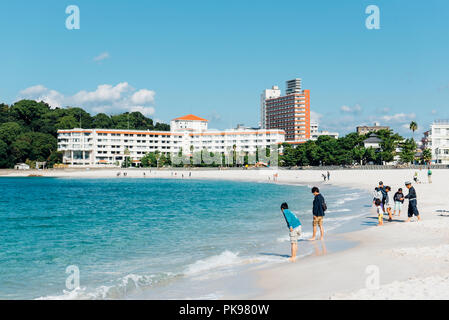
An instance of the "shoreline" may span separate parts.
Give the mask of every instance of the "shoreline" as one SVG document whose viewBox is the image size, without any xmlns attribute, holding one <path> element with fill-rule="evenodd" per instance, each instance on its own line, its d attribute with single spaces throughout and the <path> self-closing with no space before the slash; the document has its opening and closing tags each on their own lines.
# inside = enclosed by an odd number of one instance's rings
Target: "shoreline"
<svg viewBox="0 0 449 320">
<path fill-rule="evenodd" d="M 230 299 L 376 299 L 449 299 L 449 259 L 445 258 L 449 253 L 449 246 L 444 245 L 449 239 L 449 220 L 442 214 L 438 216 L 437 210 L 449 210 L 449 200 L 434 194 L 434 190 L 444 190 L 445 183 L 449 178 L 449 169 L 434 170 L 433 185 L 425 183 L 415 185 L 418 195 L 418 204 L 423 222 L 400 223 L 406 218 L 407 200 L 400 218 L 391 223 L 386 221 L 383 227 L 369 227 L 362 230 L 343 233 L 338 236 L 357 245 L 347 249 L 319 256 L 314 255 L 301 259 L 294 263 L 284 263 L 256 268 L 252 277 L 257 288 L 221 298 Z M 273 174 L 277 172 L 279 176 L 277 183 L 308 186 L 312 184 L 322 186 L 321 170 L 200 170 L 166 170 L 137 170 L 129 169 L 127 178 L 143 178 L 142 172 L 148 173 L 145 178 L 167 178 L 180 179 L 179 175 L 172 177 L 172 172 L 187 175 L 184 179 L 189 179 L 188 172 L 192 172 L 192 179 L 227 180 L 272 183 Z M 404 188 L 404 181 L 411 180 L 415 171 L 419 172 L 421 181 L 427 180 L 424 170 L 392 169 L 390 170 L 341 170 L 331 171 L 331 180 L 324 185 L 365 190 L 370 193 L 380 180 L 391 186 L 394 193 L 398 187 Z M 107 178 L 116 178 L 117 169 L 85 170 L 70 169 L 66 170 L 37 171 L 46 177 Z M 6 175 L 0 171 L 0 177 L 25 177 L 31 172 L 17 172 Z M 379 287 L 366 285 L 379 275 Z M 365 223 L 370 223 L 370 208 L 366 208 L 367 218 L 362 218 Z"/>
</svg>

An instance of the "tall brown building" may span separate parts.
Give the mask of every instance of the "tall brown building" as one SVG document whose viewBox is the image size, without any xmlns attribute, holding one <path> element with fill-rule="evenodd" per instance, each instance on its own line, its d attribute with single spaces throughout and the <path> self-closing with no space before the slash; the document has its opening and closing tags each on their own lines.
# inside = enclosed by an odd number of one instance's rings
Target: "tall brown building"
<svg viewBox="0 0 449 320">
<path fill-rule="evenodd" d="M 294 79 L 286 82 L 286 95 L 274 98 L 270 98 L 265 101 L 266 109 L 266 129 L 281 129 L 286 132 L 285 137 L 286 142 L 295 142 L 299 143 L 304 142 L 311 138 L 310 117 L 310 90 L 301 90 L 301 79 Z"/>
</svg>

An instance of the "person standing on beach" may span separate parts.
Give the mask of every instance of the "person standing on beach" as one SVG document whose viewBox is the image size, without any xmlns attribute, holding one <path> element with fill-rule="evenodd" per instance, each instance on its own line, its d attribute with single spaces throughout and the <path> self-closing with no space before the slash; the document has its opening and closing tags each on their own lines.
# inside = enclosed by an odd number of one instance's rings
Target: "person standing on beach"
<svg viewBox="0 0 449 320">
<path fill-rule="evenodd" d="M 290 261 L 295 261 L 297 252 L 298 245 L 297 243 L 302 231 L 301 223 L 297 216 L 288 209 L 288 204 L 284 202 L 284 203 L 281 204 L 281 210 L 283 214 L 289 230 L 289 233 L 291 245 L 291 256 Z"/>
<path fill-rule="evenodd" d="M 379 188 L 380 187 L 375 187 L 373 194 L 373 204 L 375 205 L 376 200 L 378 199 L 380 202 L 383 196 Z"/>
<path fill-rule="evenodd" d="M 314 193 L 313 210 L 313 233 L 312 238 L 308 239 L 311 241 L 314 241 L 316 237 L 317 230 L 317 226 L 319 226 L 320 230 L 320 236 L 321 234 L 320 240 L 324 240 L 324 234 L 323 221 L 325 214 L 326 209 L 327 211 L 327 206 L 324 198 L 320 193 L 319 189 L 317 187 L 313 187 L 312 190 L 313 195 Z"/>
<path fill-rule="evenodd" d="M 392 211 L 393 201 L 391 195 L 391 187 L 387 186 L 385 188 L 387 194 L 386 197 L 385 205 L 385 209 L 389 216 L 389 220 L 388 221 L 392 222 Z"/>
<path fill-rule="evenodd" d="M 381 191 L 382 196 L 381 201 L 382 209 L 385 214 L 386 210 L 385 212 L 385 206 L 387 195 L 386 189 L 382 181 L 379 182 L 379 188 L 378 186 L 380 193 Z"/>
<path fill-rule="evenodd" d="M 431 184 L 432 182 L 432 171 L 430 167 L 429 166 L 427 174 L 428 178 L 428 183 Z"/>
<path fill-rule="evenodd" d="M 330 178 L 330 173 L 331 172 L 327 171 L 327 179 L 329 182 Z"/>
<path fill-rule="evenodd" d="M 380 199 L 376 199 L 374 205 L 375 203 L 376 210 L 378 217 L 378 226 L 382 226 L 383 224 L 383 211 L 381 207 L 381 201 Z"/>
<path fill-rule="evenodd" d="M 408 213 L 408 218 L 406 222 L 410 222 L 411 218 L 415 215 L 417 217 L 419 222 L 421 220 L 417 206 L 417 196 L 415 188 L 412 186 L 411 182 L 407 181 L 405 184 L 409 191 L 408 195 L 404 198 L 401 200 L 407 199 L 409 200 Z"/>
<path fill-rule="evenodd" d="M 400 216 L 402 208 L 402 203 L 403 205 L 404 199 L 403 201 L 404 196 L 402 188 L 399 188 L 397 192 L 395 194 L 393 199 L 395 204 L 394 208 L 394 212 L 393 215 L 396 215 L 396 212 L 398 212 L 398 217 Z"/>
</svg>

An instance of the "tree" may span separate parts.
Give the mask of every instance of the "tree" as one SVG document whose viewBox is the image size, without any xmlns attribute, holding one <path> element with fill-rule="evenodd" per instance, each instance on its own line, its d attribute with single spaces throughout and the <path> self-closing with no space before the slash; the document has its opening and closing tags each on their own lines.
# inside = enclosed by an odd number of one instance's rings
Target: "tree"
<svg viewBox="0 0 449 320">
<path fill-rule="evenodd" d="M 10 167 L 14 164 L 9 153 L 8 146 L 4 141 L 0 140 L 0 167 L 2 168 L 6 167 Z"/>
<path fill-rule="evenodd" d="M 92 128 L 92 118 L 90 114 L 81 108 L 75 107 L 69 107 L 65 109 L 68 116 L 72 116 L 76 121 L 76 123 L 75 127 L 80 127 L 85 129 L 89 129 Z"/>
<path fill-rule="evenodd" d="M 155 130 L 160 131 L 170 131 L 170 125 L 165 123 L 160 123 L 158 121 L 154 127 Z"/>
<path fill-rule="evenodd" d="M 145 156 L 141 159 L 141 163 L 143 167 L 156 167 L 157 165 L 157 158 L 155 153 L 153 152 L 143 155 Z"/>
<path fill-rule="evenodd" d="M 10 114 L 10 109 L 8 105 L 6 104 L 0 103 L 0 123 L 10 122 L 14 121 L 14 120 Z"/>
<path fill-rule="evenodd" d="M 361 146 L 356 146 L 356 147 L 352 149 L 352 158 L 356 161 L 361 165 L 363 164 L 363 160 L 365 159 L 366 149 L 365 147 Z"/>
<path fill-rule="evenodd" d="M 409 126 L 410 129 L 413 133 L 413 140 L 414 138 L 414 134 L 417 129 L 418 129 L 418 125 L 417 122 L 413 121 L 412 120 Z"/>
<path fill-rule="evenodd" d="M 415 139 L 407 139 L 401 144 L 401 148 L 400 157 L 402 163 L 412 163 L 415 159 L 415 155 L 417 146 L 415 141 L 413 140 Z"/>
<path fill-rule="evenodd" d="M 78 127 L 79 127 L 79 123 L 75 117 L 71 115 L 67 115 L 59 119 L 55 126 L 58 130 L 65 129 L 72 129 Z"/>
<path fill-rule="evenodd" d="M 50 106 L 43 102 L 37 102 L 33 100 L 22 100 L 12 105 L 9 112 L 16 122 L 29 127 L 31 131 L 37 131 L 36 122 L 43 117 L 46 113 L 50 112 Z"/>
<path fill-rule="evenodd" d="M 432 158 L 432 153 L 431 149 L 427 148 L 422 151 L 421 159 L 424 163 L 429 164 L 431 162 Z"/>
<path fill-rule="evenodd" d="M 97 128 L 104 129 L 113 128 L 113 122 L 111 118 L 107 115 L 103 113 L 99 113 L 93 117 L 92 120 L 92 126 L 93 128 Z"/>
<path fill-rule="evenodd" d="M 112 116 L 111 118 L 114 125 L 114 128 L 119 129 L 123 129 L 146 130 L 154 130 L 153 120 L 144 116 L 144 115 L 139 112 L 133 112 L 129 113 L 127 112 L 122 114 Z"/>
<path fill-rule="evenodd" d="M 11 145 L 12 154 L 16 162 L 25 162 L 26 160 L 39 161 L 46 161 L 49 157 L 51 153 L 57 150 L 57 142 L 56 138 L 51 135 L 37 132 L 29 132 L 21 134 Z"/>
<path fill-rule="evenodd" d="M 15 141 L 20 134 L 24 132 L 24 128 L 22 126 L 15 122 L 7 122 L 0 125 L 0 140 L 4 141 L 8 145 Z"/>
<path fill-rule="evenodd" d="M 128 148 L 125 148 L 124 151 L 125 160 L 122 164 L 122 166 L 126 168 L 131 166 L 130 156 L 130 152 Z"/>
<path fill-rule="evenodd" d="M 365 161 L 365 164 L 372 162 L 376 162 L 376 152 L 374 148 L 372 147 L 368 147 L 370 148 L 365 149 L 365 153 L 364 157 Z"/>
<path fill-rule="evenodd" d="M 62 152 L 54 151 L 53 151 L 48 158 L 46 162 L 48 163 L 46 164 L 48 168 L 52 168 L 55 164 L 59 164 L 62 163 L 63 157 L 63 156 Z"/>
<path fill-rule="evenodd" d="M 82 109 L 77 107 L 57 108 L 52 109 L 49 105 L 44 102 L 39 102 L 32 100 L 19 100 L 11 106 L 4 104 L 0 104 L 0 140 L 5 144 L 2 144 L 2 158 L 0 163 L 0 167 L 12 167 L 16 161 L 20 161 L 24 162 L 27 158 L 31 161 L 46 161 L 49 156 L 51 156 L 52 161 L 58 159 L 59 155 L 46 151 L 44 152 L 45 147 L 52 150 L 52 152 L 56 151 L 56 138 L 58 129 L 72 129 L 78 127 L 86 128 L 119 129 L 128 129 L 128 118 L 129 120 L 129 129 L 170 131 L 170 126 L 159 122 L 153 127 L 153 120 L 144 116 L 140 112 L 124 113 L 110 117 L 104 113 L 100 113 L 92 117 L 89 113 Z M 38 150 L 38 143 L 33 142 L 34 139 L 45 144 L 42 150 Z M 40 133 L 45 136 L 34 136 L 30 133 Z M 47 141 L 43 141 L 41 137 L 46 137 Z M 51 140 L 51 149 L 47 142 Z M 49 139 L 51 135 L 55 139 Z"/>
</svg>

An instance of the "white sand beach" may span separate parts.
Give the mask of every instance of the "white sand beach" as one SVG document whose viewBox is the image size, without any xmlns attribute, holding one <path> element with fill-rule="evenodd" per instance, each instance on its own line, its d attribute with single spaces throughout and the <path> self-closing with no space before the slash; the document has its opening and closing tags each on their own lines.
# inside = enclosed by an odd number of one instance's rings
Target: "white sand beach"
<svg viewBox="0 0 449 320">
<path fill-rule="evenodd" d="M 407 217 L 407 200 L 400 217 L 395 216 L 393 222 L 385 221 L 382 227 L 373 226 L 359 231 L 343 234 L 342 238 L 357 243 L 354 247 L 346 250 L 310 256 L 292 263 L 282 263 L 257 270 L 255 275 L 257 286 L 261 290 L 244 292 L 238 295 L 224 298 L 255 299 L 449 299 L 449 211 L 449 198 L 446 185 L 449 180 L 449 169 L 433 170 L 433 184 L 427 184 L 426 170 L 418 170 L 420 179 L 424 183 L 415 185 L 418 197 L 418 206 L 422 218 L 421 222 L 404 223 Z M 131 170 L 126 170 L 128 178 L 221 179 L 275 183 L 314 185 L 319 186 L 323 184 L 320 170 L 203 170 L 198 169 L 186 170 Z M 408 194 L 403 182 L 412 180 L 415 170 L 398 169 L 396 170 L 341 170 L 331 171 L 331 180 L 325 184 L 362 189 L 371 192 L 380 180 L 392 187 L 393 194 L 400 186 Z M 36 175 L 54 177 L 99 178 L 113 178 L 124 169 L 63 169 L 40 171 L 20 171 L 6 170 L 0 171 L 0 176 L 23 176 Z M 272 181 L 277 172 L 277 182 Z M 371 210 L 368 206 L 366 214 L 370 214 Z M 302 227 L 310 229 L 311 225 Z M 322 245 L 317 240 L 317 246 Z M 365 200 L 369 205 L 370 199 Z M 378 287 L 376 280 L 378 274 Z"/>
</svg>

